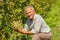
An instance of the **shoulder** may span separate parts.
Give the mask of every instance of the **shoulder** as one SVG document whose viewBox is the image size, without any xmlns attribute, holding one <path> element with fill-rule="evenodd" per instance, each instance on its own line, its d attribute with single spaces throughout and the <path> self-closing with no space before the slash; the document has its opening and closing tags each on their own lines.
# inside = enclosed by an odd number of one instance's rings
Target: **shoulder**
<svg viewBox="0 0 60 40">
<path fill-rule="evenodd" d="M 40 20 L 44 18 L 40 15 L 38 14 L 35 14 L 35 19 L 40 19 Z"/>
</svg>

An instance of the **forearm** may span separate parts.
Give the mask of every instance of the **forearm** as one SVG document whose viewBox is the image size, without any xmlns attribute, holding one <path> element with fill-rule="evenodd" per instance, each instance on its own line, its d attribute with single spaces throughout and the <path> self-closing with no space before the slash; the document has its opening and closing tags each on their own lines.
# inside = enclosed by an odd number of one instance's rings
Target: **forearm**
<svg viewBox="0 0 60 40">
<path fill-rule="evenodd" d="M 26 31 L 22 29 L 19 29 L 19 32 L 25 34 L 34 34 L 30 31 Z"/>
<path fill-rule="evenodd" d="M 23 29 L 19 29 L 13 28 L 13 30 L 23 34 L 34 34 L 30 31 L 26 31 Z"/>
<path fill-rule="evenodd" d="M 30 35 L 34 34 L 30 31 L 22 32 L 25 34 L 32 34 Z"/>
</svg>

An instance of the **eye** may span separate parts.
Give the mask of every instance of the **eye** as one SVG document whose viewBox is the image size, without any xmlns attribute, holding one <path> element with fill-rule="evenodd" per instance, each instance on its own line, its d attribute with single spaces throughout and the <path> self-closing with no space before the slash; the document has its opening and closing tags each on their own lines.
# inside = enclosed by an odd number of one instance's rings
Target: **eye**
<svg viewBox="0 0 60 40">
<path fill-rule="evenodd" d="M 28 14 L 32 12 L 27 12 L 29 13 L 25 13 Z"/>
</svg>

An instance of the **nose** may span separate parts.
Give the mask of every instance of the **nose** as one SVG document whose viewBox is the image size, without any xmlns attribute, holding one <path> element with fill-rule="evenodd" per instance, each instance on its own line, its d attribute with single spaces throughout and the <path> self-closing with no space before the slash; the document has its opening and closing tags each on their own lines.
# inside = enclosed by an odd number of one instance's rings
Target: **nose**
<svg viewBox="0 0 60 40">
<path fill-rule="evenodd" d="M 27 13 L 27 15 L 29 18 L 31 14 L 29 13 Z"/>
</svg>

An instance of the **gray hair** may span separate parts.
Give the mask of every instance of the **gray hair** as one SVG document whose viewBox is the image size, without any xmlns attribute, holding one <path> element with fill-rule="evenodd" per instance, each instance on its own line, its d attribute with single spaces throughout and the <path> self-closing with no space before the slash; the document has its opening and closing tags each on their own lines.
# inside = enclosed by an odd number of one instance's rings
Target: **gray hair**
<svg viewBox="0 0 60 40">
<path fill-rule="evenodd" d="M 27 6 L 24 8 L 25 12 L 27 8 L 32 8 L 33 12 L 34 10 L 35 9 L 31 6 Z"/>
</svg>

